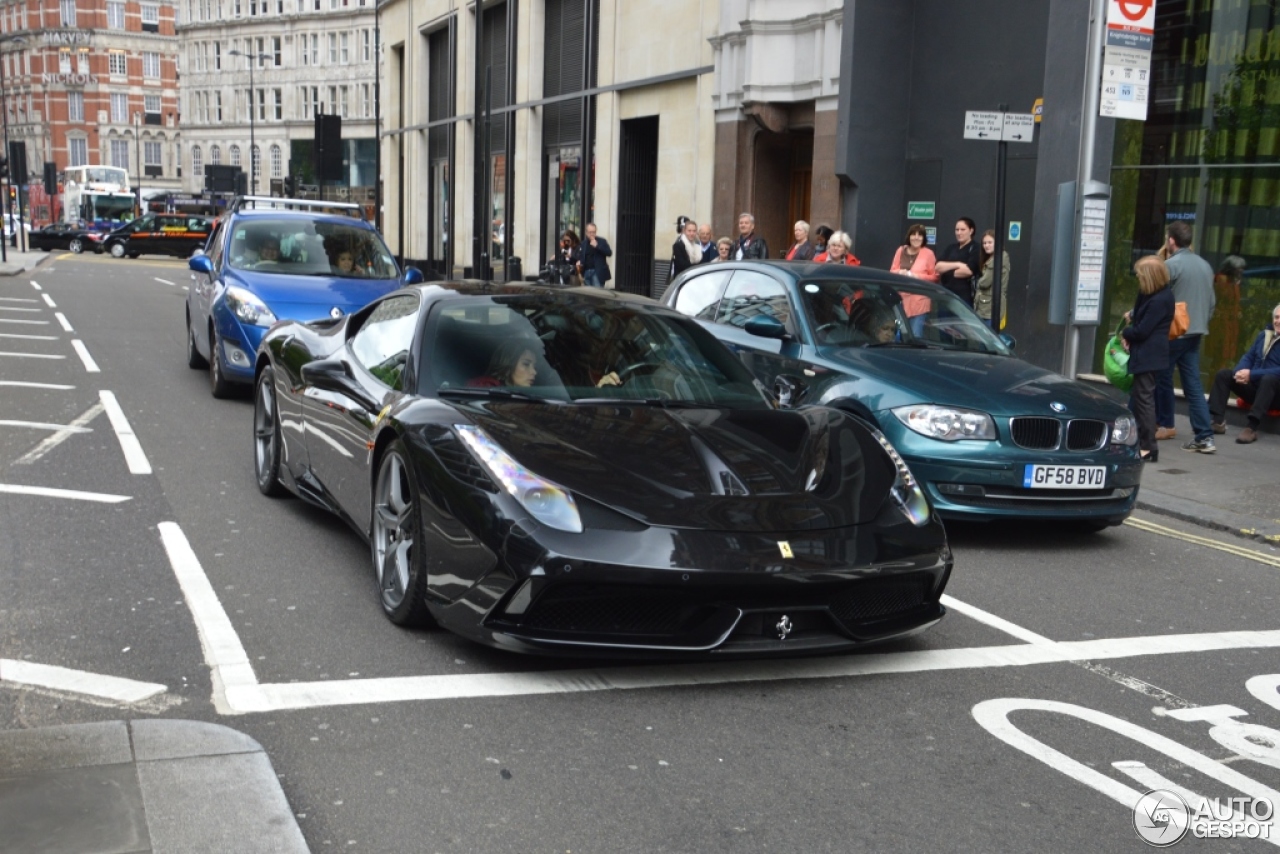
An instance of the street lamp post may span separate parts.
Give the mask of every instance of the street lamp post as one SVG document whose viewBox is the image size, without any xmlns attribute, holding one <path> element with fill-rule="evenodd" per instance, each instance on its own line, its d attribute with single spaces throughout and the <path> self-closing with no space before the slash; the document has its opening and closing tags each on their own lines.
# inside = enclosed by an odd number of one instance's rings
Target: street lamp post
<svg viewBox="0 0 1280 854">
<path fill-rule="evenodd" d="M 3 56 L 0 56 L 0 117 L 3 121 L 4 155 L 7 159 L 10 151 L 7 118 L 7 85 L 4 78 L 4 67 Z M 21 229 L 21 222 L 14 222 L 12 200 L 7 198 L 5 207 L 8 211 L 10 222 L 14 229 L 14 238 L 16 243 L 18 233 Z M 0 45 L 7 43 L 18 45 L 25 45 L 26 41 L 24 37 L 16 35 L 0 38 Z M 7 262 L 7 241 L 0 239 L 0 260 Z M 10 172 L 9 181 L 10 187 L 14 187 L 12 168 L 14 164 L 10 164 Z"/>
<path fill-rule="evenodd" d="M 143 172 L 140 154 L 140 136 L 141 114 L 138 110 L 133 113 L 135 136 L 135 163 L 137 179 L 137 216 L 141 216 L 143 212 L 142 189 L 142 176 Z"/>
<path fill-rule="evenodd" d="M 257 165 L 255 131 L 255 104 L 254 63 L 270 57 L 267 53 L 245 53 L 235 49 L 228 51 L 228 56 L 242 56 L 248 59 L 250 88 L 248 101 L 249 111 L 251 144 L 250 149 L 250 195 L 257 195 Z"/>
</svg>

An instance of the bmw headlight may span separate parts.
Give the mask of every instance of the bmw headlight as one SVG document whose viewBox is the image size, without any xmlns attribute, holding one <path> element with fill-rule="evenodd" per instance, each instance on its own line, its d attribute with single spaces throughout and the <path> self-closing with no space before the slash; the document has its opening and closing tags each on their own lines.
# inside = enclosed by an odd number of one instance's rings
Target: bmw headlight
<svg viewBox="0 0 1280 854">
<path fill-rule="evenodd" d="M 1113 424 L 1111 432 L 1111 444 L 1126 445 L 1134 445 L 1138 440 L 1136 424 L 1133 418 L 1129 416 L 1120 416 Z"/>
<path fill-rule="evenodd" d="M 871 428 L 872 434 L 894 463 L 897 475 L 890 491 L 890 498 L 903 514 L 916 526 L 922 526 L 929 522 L 931 512 L 926 496 L 910 471 L 908 466 L 892 445 L 880 431 Z"/>
<path fill-rule="evenodd" d="M 275 323 L 277 319 L 274 315 L 258 297 L 246 290 L 235 286 L 230 286 L 226 289 L 225 296 L 226 305 L 235 315 L 242 322 L 252 325 L 267 327 Z"/>
<path fill-rule="evenodd" d="M 538 521 L 553 528 L 574 533 L 582 533 L 583 527 L 574 499 L 568 491 L 534 474 L 513 459 L 490 437 L 481 429 L 473 425 L 455 425 L 455 429 L 466 446 L 503 488 L 512 496 Z"/>
<path fill-rule="evenodd" d="M 994 441 L 997 437 L 994 421 L 988 414 L 979 411 L 928 404 L 918 404 L 899 407 L 891 410 L 898 419 L 913 431 L 930 438 L 946 441 L 971 440 Z"/>
</svg>

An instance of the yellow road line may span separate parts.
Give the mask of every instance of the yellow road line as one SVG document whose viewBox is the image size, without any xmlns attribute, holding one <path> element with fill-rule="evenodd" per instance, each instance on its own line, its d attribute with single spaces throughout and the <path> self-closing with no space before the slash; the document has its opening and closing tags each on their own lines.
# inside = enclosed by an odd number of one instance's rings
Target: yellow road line
<svg viewBox="0 0 1280 854">
<path fill-rule="evenodd" d="M 1212 548 L 1274 567 L 1280 568 L 1280 556 L 1266 554 L 1246 547 L 1188 533 L 1140 519 L 1128 518 L 1124 524 L 1152 533 Z"/>
</svg>

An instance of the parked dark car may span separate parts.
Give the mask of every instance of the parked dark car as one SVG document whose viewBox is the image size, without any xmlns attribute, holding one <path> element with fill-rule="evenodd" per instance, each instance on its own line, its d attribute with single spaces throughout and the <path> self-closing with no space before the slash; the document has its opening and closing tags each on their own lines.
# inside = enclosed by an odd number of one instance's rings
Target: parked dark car
<svg viewBox="0 0 1280 854">
<path fill-rule="evenodd" d="M 947 517 L 980 520 L 1014 517 L 1072 520 L 1089 529 L 1121 523 L 1134 508 L 1143 467 L 1136 446 L 1136 424 L 1127 409 L 1093 386 L 1070 380 L 1014 357 L 1012 338 L 998 335 L 948 290 L 913 278 L 860 267 L 786 262 L 730 262 L 691 268 L 668 288 L 664 300 L 683 314 L 695 318 L 738 353 L 754 375 L 787 405 L 826 404 L 859 413 L 878 426 L 897 448 L 939 512 Z"/>
<path fill-rule="evenodd" d="M 100 251 L 98 247 L 105 234 L 78 226 L 72 223 L 60 222 L 50 224 L 31 232 L 28 236 L 30 248 L 49 251 L 66 250 L 78 254 L 84 251 Z"/>
<path fill-rule="evenodd" d="M 203 216 L 179 214 L 162 214 L 148 213 L 109 233 L 101 242 L 102 250 L 117 258 L 124 257 L 136 258 L 143 254 L 156 254 L 188 258 L 198 249 L 203 248 L 211 231 L 213 218 Z"/>
<path fill-rule="evenodd" d="M 397 625 L 437 623 L 476 642 L 522 652 L 659 656 L 792 653 L 842 649 L 914 633 L 937 622 L 952 562 L 943 527 L 897 453 L 878 431 L 850 413 L 822 406 L 782 412 L 736 358 L 696 323 L 645 298 L 593 288 L 451 283 L 402 288 L 337 321 L 280 322 L 268 332 L 257 355 L 253 450 L 259 488 L 268 495 L 288 490 L 339 515 L 370 542 L 371 565 L 383 611 Z"/>
</svg>

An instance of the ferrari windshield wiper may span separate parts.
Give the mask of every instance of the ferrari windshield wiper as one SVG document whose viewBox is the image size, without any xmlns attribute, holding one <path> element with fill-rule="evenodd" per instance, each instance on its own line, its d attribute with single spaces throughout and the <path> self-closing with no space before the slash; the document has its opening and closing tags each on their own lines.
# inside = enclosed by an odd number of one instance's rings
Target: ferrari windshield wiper
<svg viewBox="0 0 1280 854">
<path fill-rule="evenodd" d="M 579 404 L 615 405 L 627 405 L 658 406 L 664 408 L 703 408 L 717 405 L 693 401 L 673 400 L 661 398 L 627 398 L 600 397 L 596 398 L 575 398 L 572 403 Z"/>
<path fill-rule="evenodd" d="M 552 402 L 546 398 L 521 392 L 512 391 L 507 389 L 488 387 L 458 387 L 456 388 L 439 388 L 436 393 L 440 396 L 451 396 L 517 400 L 544 403 Z"/>
<path fill-rule="evenodd" d="M 897 347 L 906 347 L 918 349 L 944 349 L 940 345 L 922 341 L 889 341 L 885 342 L 872 342 L 861 345 L 864 348 Z"/>
</svg>

